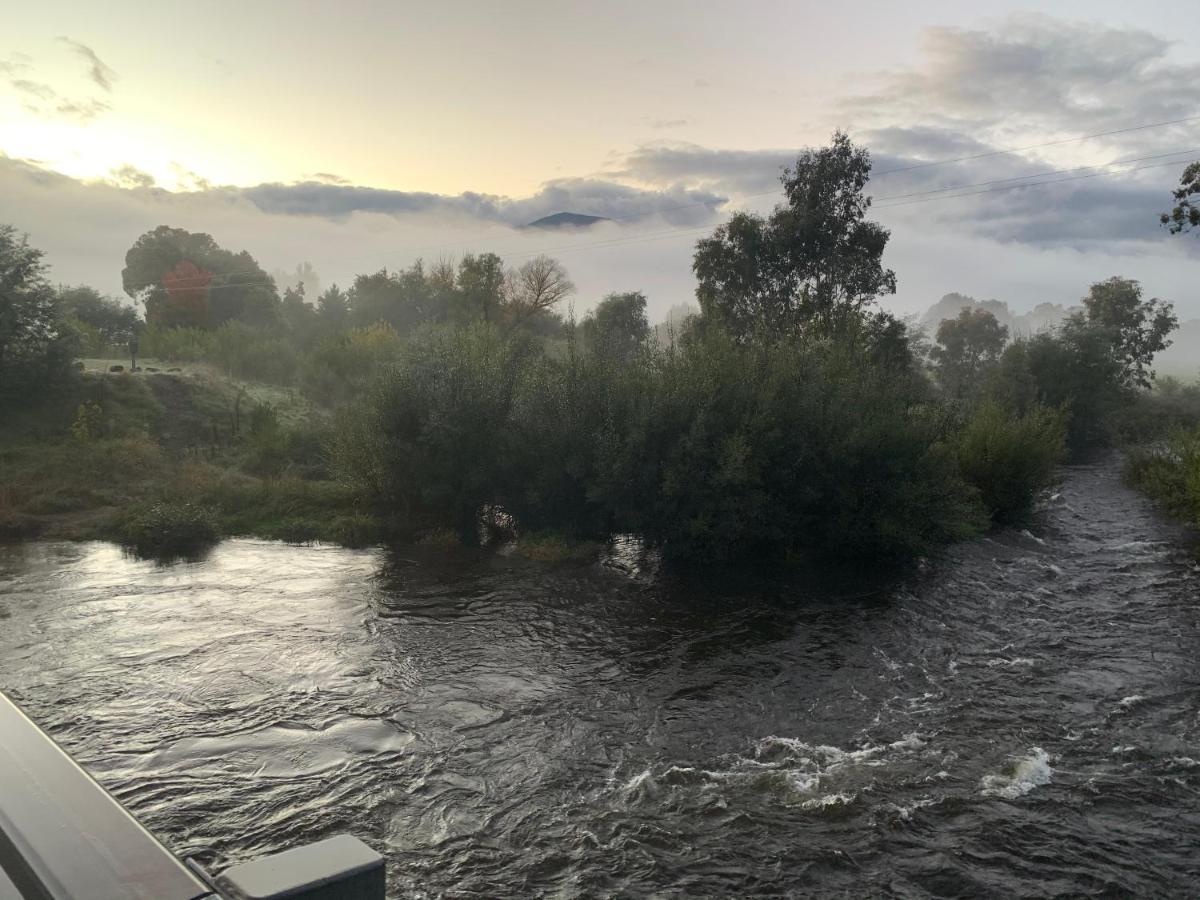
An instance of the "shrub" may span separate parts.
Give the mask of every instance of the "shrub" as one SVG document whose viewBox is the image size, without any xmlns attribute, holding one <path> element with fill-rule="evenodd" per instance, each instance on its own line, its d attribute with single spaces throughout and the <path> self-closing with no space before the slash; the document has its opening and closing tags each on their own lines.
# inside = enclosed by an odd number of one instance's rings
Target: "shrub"
<svg viewBox="0 0 1200 900">
<path fill-rule="evenodd" d="M 1192 523 L 1200 522 L 1200 427 L 1190 429 L 1178 428 L 1159 444 L 1132 451 L 1127 462 L 1125 472 L 1128 481 L 1144 492 L 1169 512 Z"/>
<path fill-rule="evenodd" d="M 523 341 L 507 339 L 493 326 L 482 324 L 462 329 L 438 329 L 410 347 L 397 365 L 389 369 L 355 412 L 344 417 L 331 442 L 331 452 L 342 478 L 378 507 L 397 512 L 418 528 L 445 527 L 457 529 L 465 540 L 474 540 L 480 508 L 495 502 L 512 446 L 508 427 L 513 400 L 522 369 Z"/>
<path fill-rule="evenodd" d="M 132 509 L 126 513 L 120 527 L 122 541 L 139 556 L 150 558 L 192 557 L 218 542 L 219 536 L 214 512 L 209 508 L 188 502 L 180 503 L 167 501 Z"/>
<path fill-rule="evenodd" d="M 942 440 L 944 427 L 927 383 L 901 360 L 882 362 L 871 343 L 848 340 L 804 341 L 759 347 L 736 344 L 719 334 L 712 334 L 663 359 L 631 427 L 606 460 L 606 486 L 616 494 L 617 530 L 638 531 L 672 557 L 716 561 L 757 556 L 830 555 L 891 561 L 922 554 L 938 544 L 970 535 L 980 526 L 980 513 Z"/>
<path fill-rule="evenodd" d="M 1022 413 L 1014 413 L 995 400 L 982 402 L 971 414 L 957 439 L 956 448 L 959 465 L 966 480 L 979 491 L 980 498 L 995 522 L 1006 523 L 1018 521 L 1029 512 L 1039 493 L 1052 483 L 1056 468 L 1064 454 L 1065 430 L 1064 413 L 1037 405 Z"/>
</svg>

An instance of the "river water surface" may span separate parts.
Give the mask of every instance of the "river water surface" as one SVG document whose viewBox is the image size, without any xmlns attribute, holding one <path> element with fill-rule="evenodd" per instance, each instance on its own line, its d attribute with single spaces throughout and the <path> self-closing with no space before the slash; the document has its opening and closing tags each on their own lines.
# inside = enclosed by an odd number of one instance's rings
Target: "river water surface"
<svg viewBox="0 0 1200 900">
<path fill-rule="evenodd" d="M 1200 873 L 1200 576 L 1178 533 L 1120 483 L 1114 465 L 1067 469 L 1061 492 L 1034 526 L 958 546 L 901 585 L 808 576 L 680 579 L 656 572 L 631 546 L 616 545 L 602 563 L 548 566 L 511 557 L 310 548 L 241 540 L 222 543 L 204 561 L 163 566 L 132 560 L 108 544 L 31 544 L 0 549 L 0 684 L 177 853 L 195 855 L 213 868 L 350 830 L 386 855 L 394 896 L 1121 896 L 1196 896 Z"/>
</svg>

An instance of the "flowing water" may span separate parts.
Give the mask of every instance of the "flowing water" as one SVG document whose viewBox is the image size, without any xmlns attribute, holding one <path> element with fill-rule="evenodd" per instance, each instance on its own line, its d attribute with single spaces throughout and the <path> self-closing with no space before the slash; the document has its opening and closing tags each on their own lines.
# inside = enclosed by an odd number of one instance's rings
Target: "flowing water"
<svg viewBox="0 0 1200 900">
<path fill-rule="evenodd" d="M 505 556 L 298 547 L 255 541 L 226 541 L 202 561 L 161 566 L 129 559 L 109 544 L 36 544 L 0 549 L 0 684 L 175 850 L 217 867 L 345 830 L 385 853 L 394 896 L 1110 896 L 1196 896 L 1200 867 L 1200 576 L 1178 533 L 1124 486 L 1110 464 L 1067 470 L 1061 491 L 1035 526 L 959 546 L 899 585 L 830 577 L 670 578 L 619 543 L 602 563 L 552 566 Z"/>
</svg>

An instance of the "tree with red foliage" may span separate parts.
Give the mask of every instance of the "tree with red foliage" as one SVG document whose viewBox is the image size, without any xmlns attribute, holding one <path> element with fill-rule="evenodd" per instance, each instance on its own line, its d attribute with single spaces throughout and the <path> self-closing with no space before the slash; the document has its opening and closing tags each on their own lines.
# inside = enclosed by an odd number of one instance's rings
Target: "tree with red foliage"
<svg viewBox="0 0 1200 900">
<path fill-rule="evenodd" d="M 163 327 L 207 327 L 209 323 L 208 294 L 213 275 L 189 260 L 182 260 L 163 275 L 162 283 L 167 295 L 160 303 L 147 303 L 147 319 L 150 323 Z"/>
</svg>

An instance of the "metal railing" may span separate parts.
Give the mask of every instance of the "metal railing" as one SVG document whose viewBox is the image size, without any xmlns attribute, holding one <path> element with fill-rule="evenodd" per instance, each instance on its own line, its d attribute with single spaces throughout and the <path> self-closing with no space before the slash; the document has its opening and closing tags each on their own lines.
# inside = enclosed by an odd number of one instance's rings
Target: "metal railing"
<svg viewBox="0 0 1200 900">
<path fill-rule="evenodd" d="M 147 830 L 131 814 L 11 701 L 0 691 L 0 897 L 8 897 L 14 889 L 23 900 L 193 900 L 225 898 L 320 897 L 332 896 L 382 900 L 385 891 L 383 858 L 353 837 L 339 836 L 233 867 L 215 879 L 189 869 Z"/>
</svg>

